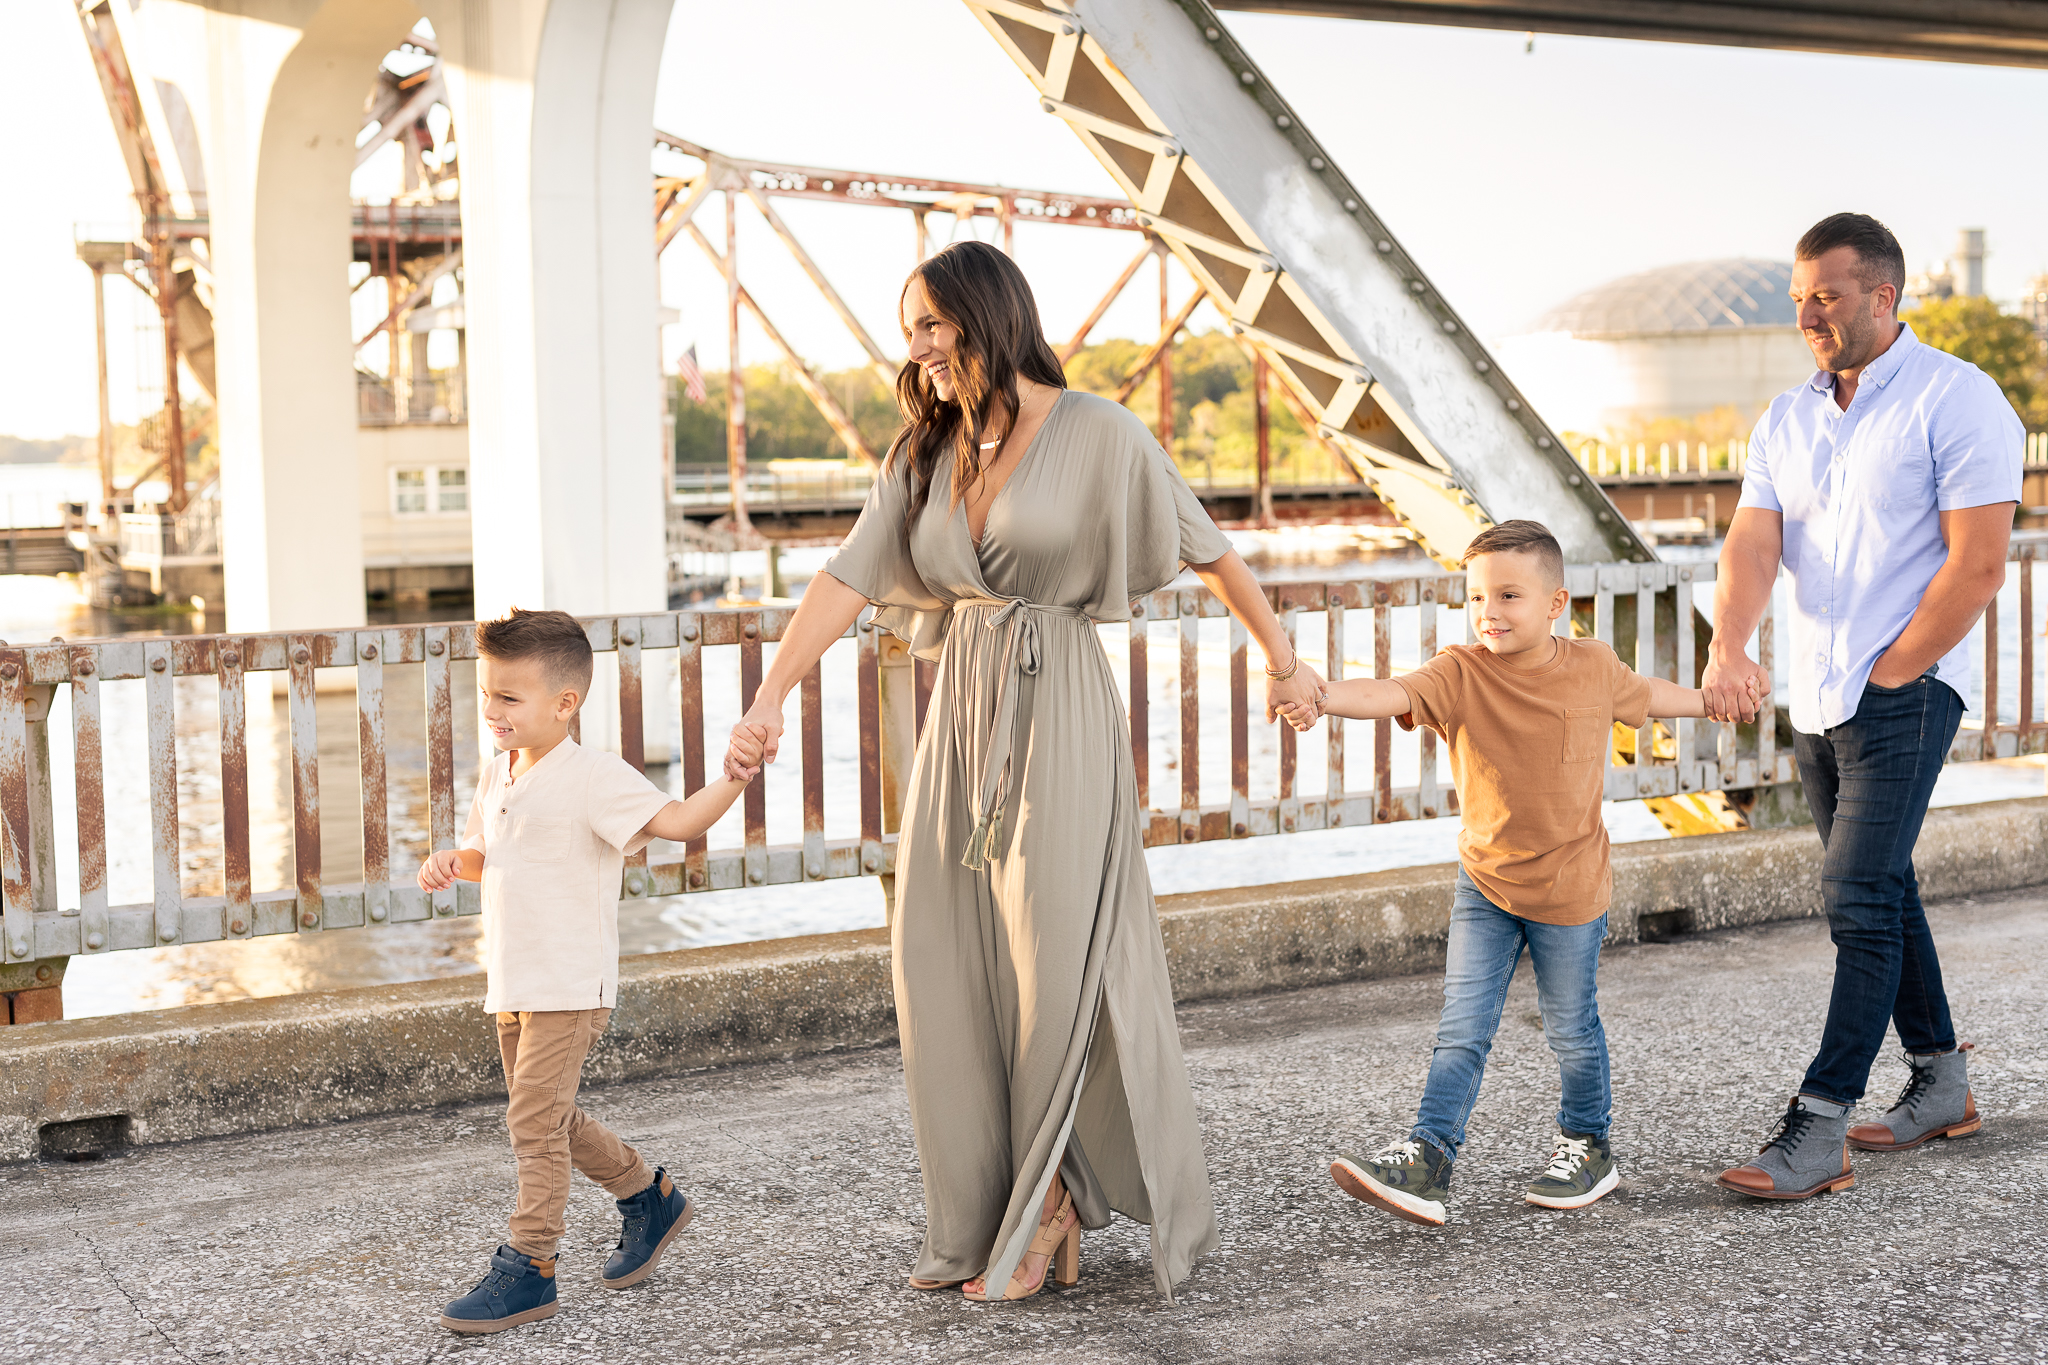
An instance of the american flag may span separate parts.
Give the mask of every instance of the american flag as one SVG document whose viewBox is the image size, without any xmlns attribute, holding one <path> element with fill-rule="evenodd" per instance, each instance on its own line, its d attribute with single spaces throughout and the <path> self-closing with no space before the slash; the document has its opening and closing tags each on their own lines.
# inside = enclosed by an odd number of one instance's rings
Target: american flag
<svg viewBox="0 0 2048 1365">
<path fill-rule="evenodd" d="M 708 397 L 704 382 L 704 377 L 697 359 L 696 347 L 694 343 L 678 358 L 677 369 L 680 376 L 684 379 L 688 398 L 696 402 L 706 402 Z"/>
</svg>

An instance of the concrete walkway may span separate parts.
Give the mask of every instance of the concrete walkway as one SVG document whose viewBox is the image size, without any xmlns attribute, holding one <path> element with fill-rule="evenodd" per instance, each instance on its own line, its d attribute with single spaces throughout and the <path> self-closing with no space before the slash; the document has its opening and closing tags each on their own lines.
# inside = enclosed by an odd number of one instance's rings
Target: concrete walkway
<svg viewBox="0 0 2048 1365">
<path fill-rule="evenodd" d="M 1515 983 L 1443 1231 L 1411 1227 L 1348 1200 L 1325 1175 L 1334 1142 L 1377 1143 L 1406 1129 L 1427 1063 L 1439 988 L 1429 977 L 1362 983 L 1183 1009 L 1181 1016 L 1223 1225 L 1223 1250 L 1199 1263 L 1173 1307 L 1153 1296 L 1142 1228 L 1123 1222 L 1084 1239 L 1082 1285 L 1017 1305 L 984 1307 L 903 1287 L 919 1235 L 920 1192 L 895 1051 L 872 1051 L 626 1085 L 590 1094 L 588 1106 L 678 1173 L 701 1212 L 653 1281 L 620 1295 L 595 1283 L 618 1220 L 602 1193 L 580 1181 L 571 1202 L 558 1317 L 493 1338 L 458 1339 L 433 1325 L 441 1303 L 477 1280 L 511 1202 L 511 1166 L 498 1111 L 485 1104 L 299 1132 L 152 1148 L 93 1164 L 0 1167 L 1 1346 L 22 1362 L 891 1360 L 1228 1361 L 1968 1361 L 2048 1360 L 2048 897 L 2038 891 L 1942 905 L 1933 916 L 1987 1126 L 1981 1136 L 1904 1155 L 1858 1155 L 1855 1189 L 1796 1205 L 1749 1203 L 1710 1186 L 1711 1173 L 1755 1150 L 1818 1038 L 1832 959 L 1823 925 L 1805 922 L 1615 949 L 1603 974 L 1624 1185 L 1590 1212 L 1552 1215 L 1523 1206 L 1518 1191 L 1546 1154 L 1556 1083 L 1526 970 Z M 1867 1114 L 1882 1110 L 1903 1080 L 1903 1064 L 1887 1056 L 1873 1076 Z"/>
</svg>

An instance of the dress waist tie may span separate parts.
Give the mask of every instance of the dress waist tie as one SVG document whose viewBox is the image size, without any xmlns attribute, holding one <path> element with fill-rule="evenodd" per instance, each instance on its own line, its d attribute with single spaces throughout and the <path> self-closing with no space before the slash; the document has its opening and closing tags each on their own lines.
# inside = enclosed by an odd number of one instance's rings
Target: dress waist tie
<svg viewBox="0 0 2048 1365">
<path fill-rule="evenodd" d="M 1002 813 L 1008 793 L 1018 688 L 1016 674 L 1037 675 L 1042 662 L 1038 618 L 1042 613 L 1086 619 L 1085 613 L 1070 607 L 1032 602 L 1024 599 L 965 598 L 957 600 L 952 607 L 995 607 L 986 623 L 992 628 L 1008 628 L 999 675 L 995 705 L 981 776 L 976 788 L 975 823 L 960 862 L 970 869 L 980 870 L 996 855 L 1002 837 Z"/>
</svg>

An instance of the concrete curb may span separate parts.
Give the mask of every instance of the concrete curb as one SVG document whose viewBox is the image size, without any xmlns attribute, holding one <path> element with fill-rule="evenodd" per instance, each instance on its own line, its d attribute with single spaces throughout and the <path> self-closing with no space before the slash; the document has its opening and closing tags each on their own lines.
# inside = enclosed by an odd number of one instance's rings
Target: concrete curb
<svg viewBox="0 0 2048 1365">
<path fill-rule="evenodd" d="M 123 1115 L 127 1141 L 142 1144 L 323 1123 L 503 1095 L 494 1034 L 482 1016 L 481 976 L 395 986 L 317 993 L 0 1029 L 0 1160 L 33 1159 L 44 1146 L 43 1126 Z M 896 1039 L 888 932 L 871 930 L 706 948 L 628 959 L 622 964 L 621 1004 L 585 1072 L 593 1084 L 668 1075 L 692 1069 L 889 1043 Z M 1427 971 L 1442 964 L 1455 864 L 1161 898 L 1161 922 L 1178 1000 L 1190 1001 Z M 1633 942 L 1646 933 L 1735 927 L 1819 915 L 1818 842 L 1810 827 L 1624 846 L 1615 850 L 1610 942 Z M 2048 883 L 2048 797 L 1932 811 L 1915 852 L 1923 896 L 1941 899 Z"/>
</svg>

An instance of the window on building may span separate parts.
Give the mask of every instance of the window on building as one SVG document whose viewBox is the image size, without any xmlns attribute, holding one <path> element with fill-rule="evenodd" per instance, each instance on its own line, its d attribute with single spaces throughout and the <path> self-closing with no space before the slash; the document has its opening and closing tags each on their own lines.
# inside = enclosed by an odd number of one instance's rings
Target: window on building
<svg viewBox="0 0 2048 1365">
<path fill-rule="evenodd" d="M 466 466 L 427 466 L 391 469 L 391 511 L 394 516 L 413 516 L 433 514 L 467 515 L 469 511 Z"/>
<path fill-rule="evenodd" d="M 393 469 L 392 474 L 392 511 L 394 515 L 415 515 L 428 512 L 427 471 L 423 469 Z"/>
</svg>

